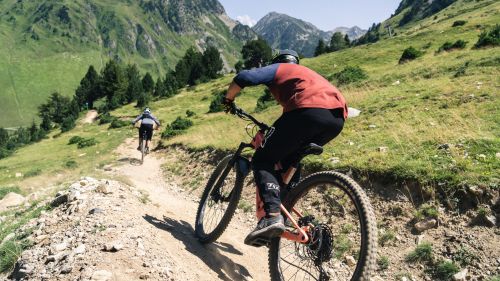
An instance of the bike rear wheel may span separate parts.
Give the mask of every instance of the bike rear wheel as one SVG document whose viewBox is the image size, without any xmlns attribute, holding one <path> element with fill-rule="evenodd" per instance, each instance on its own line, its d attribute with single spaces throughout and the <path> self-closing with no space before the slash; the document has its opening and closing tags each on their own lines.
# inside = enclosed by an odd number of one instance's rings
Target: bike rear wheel
<svg viewBox="0 0 500 281">
<path fill-rule="evenodd" d="M 243 187 L 244 177 L 238 171 L 235 164 L 225 176 L 224 173 L 234 155 L 229 155 L 222 160 L 216 167 L 208 181 L 200 201 L 197 213 L 195 225 L 195 233 L 201 243 L 212 243 L 220 237 L 227 227 L 234 214 L 241 196 L 241 192 Z M 220 182 L 220 186 L 216 185 Z"/>
<path fill-rule="evenodd" d="M 303 215 L 302 224 L 307 224 L 311 226 L 309 233 L 310 241 L 304 244 L 280 238 L 276 238 L 271 241 L 269 253 L 269 263 L 271 280 L 275 281 L 298 280 L 362 280 L 369 281 L 371 273 L 375 266 L 377 238 L 376 220 L 367 196 L 358 184 L 353 180 L 342 174 L 334 172 L 320 172 L 305 178 L 292 190 L 283 203 L 288 210 L 294 208 Z M 293 230 L 290 226 L 286 229 Z"/>
<path fill-rule="evenodd" d="M 144 162 L 144 160 L 146 152 L 146 142 L 147 142 L 145 138 L 143 138 L 143 139 L 140 146 L 141 150 L 141 164 L 145 163 Z"/>
</svg>

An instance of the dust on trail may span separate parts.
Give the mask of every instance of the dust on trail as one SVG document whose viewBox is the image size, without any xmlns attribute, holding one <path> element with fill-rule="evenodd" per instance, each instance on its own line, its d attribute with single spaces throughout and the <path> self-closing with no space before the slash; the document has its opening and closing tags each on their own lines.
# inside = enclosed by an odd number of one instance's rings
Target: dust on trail
<svg viewBox="0 0 500 281">
<path fill-rule="evenodd" d="M 165 181 L 162 171 L 162 165 L 166 160 L 156 153 L 152 153 L 146 157 L 144 163 L 140 166 L 139 152 L 135 150 L 137 144 L 135 139 L 129 139 L 116 150 L 119 157 L 118 161 L 124 164 L 117 167 L 113 173 L 126 178 L 133 186 L 148 193 L 152 204 L 158 208 L 145 208 L 144 213 L 137 214 L 137 219 L 146 220 L 156 226 L 153 237 L 157 240 L 158 251 L 170 257 L 174 265 L 174 280 L 268 280 L 267 248 L 256 248 L 245 245 L 243 241 L 250 228 L 248 224 L 241 223 L 246 218 L 235 215 L 229 227 L 217 242 L 209 245 L 201 245 L 194 236 L 194 224 L 198 204 L 197 199 L 182 192 L 176 184 Z"/>
</svg>

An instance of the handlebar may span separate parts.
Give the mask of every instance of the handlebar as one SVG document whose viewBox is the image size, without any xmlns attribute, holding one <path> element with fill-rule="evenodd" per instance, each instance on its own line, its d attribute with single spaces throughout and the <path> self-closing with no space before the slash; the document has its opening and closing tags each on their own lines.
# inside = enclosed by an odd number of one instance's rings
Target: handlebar
<svg viewBox="0 0 500 281">
<path fill-rule="evenodd" d="M 262 130 L 266 131 L 270 129 L 270 127 L 266 124 L 257 120 L 256 118 L 246 112 L 241 108 L 240 108 L 235 105 L 234 106 L 233 110 L 231 110 L 231 113 L 234 114 L 240 118 L 244 120 L 250 121 L 254 123 L 256 125 Z"/>
</svg>

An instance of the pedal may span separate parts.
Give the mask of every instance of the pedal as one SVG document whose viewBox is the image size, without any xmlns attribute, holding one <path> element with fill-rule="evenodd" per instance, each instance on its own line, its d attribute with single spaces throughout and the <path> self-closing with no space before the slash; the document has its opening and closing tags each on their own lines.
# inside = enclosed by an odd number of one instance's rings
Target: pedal
<svg viewBox="0 0 500 281">
<path fill-rule="evenodd" d="M 246 243 L 245 244 L 255 247 L 269 246 L 270 242 L 269 238 L 262 237 L 258 237 L 253 240 Z"/>
</svg>

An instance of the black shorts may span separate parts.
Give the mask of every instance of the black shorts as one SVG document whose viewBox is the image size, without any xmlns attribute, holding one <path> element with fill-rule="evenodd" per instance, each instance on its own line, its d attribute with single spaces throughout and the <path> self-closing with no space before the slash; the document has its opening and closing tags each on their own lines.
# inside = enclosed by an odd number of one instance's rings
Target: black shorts
<svg viewBox="0 0 500 281">
<path fill-rule="evenodd" d="M 153 131 L 153 124 L 141 124 L 140 128 L 139 129 L 139 138 L 142 139 L 142 137 L 144 134 L 145 132 L 146 138 L 147 142 L 148 141 L 152 139 Z"/>
</svg>

